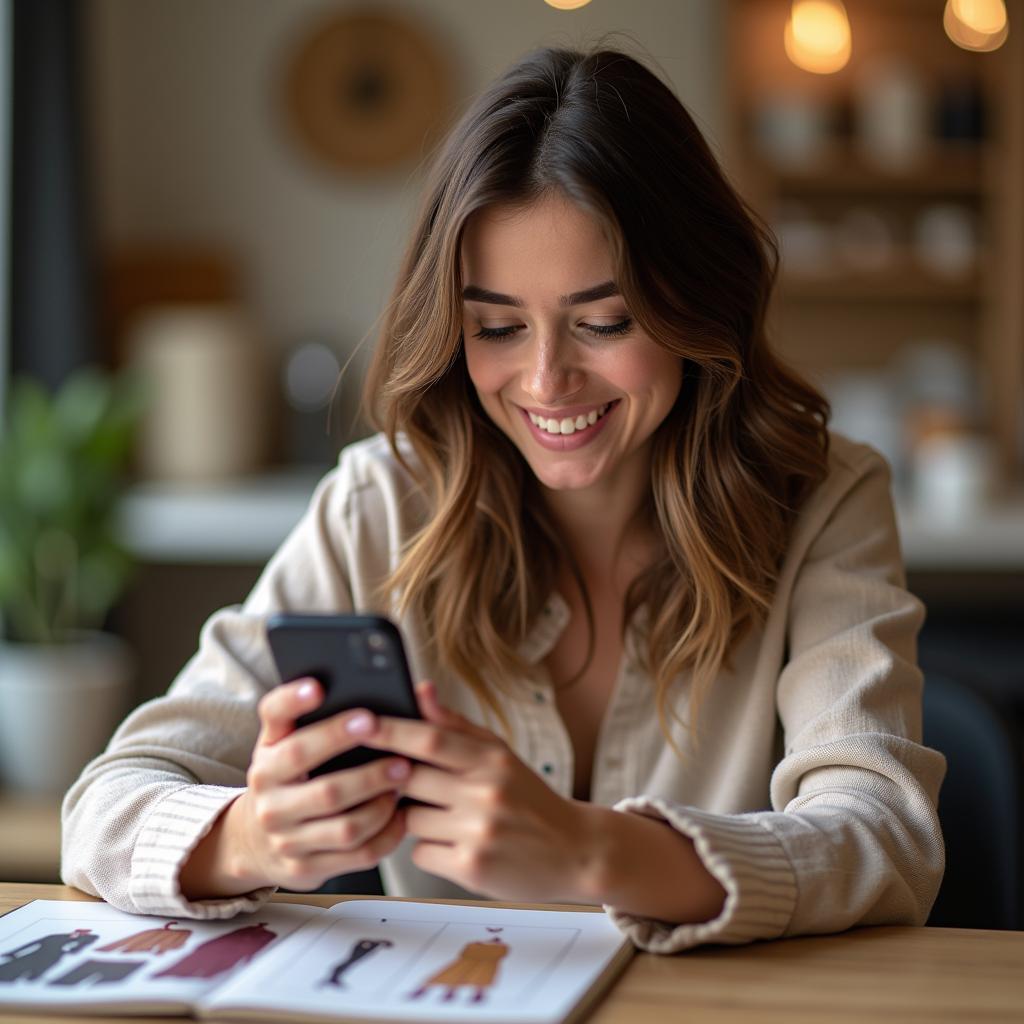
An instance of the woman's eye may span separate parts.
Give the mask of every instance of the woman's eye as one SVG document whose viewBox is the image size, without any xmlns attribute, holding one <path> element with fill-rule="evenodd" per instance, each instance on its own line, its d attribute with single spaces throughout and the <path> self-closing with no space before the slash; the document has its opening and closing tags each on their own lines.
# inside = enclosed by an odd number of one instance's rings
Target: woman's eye
<svg viewBox="0 0 1024 1024">
<path fill-rule="evenodd" d="M 498 340 L 510 337 L 510 336 L 520 329 L 518 325 L 511 325 L 494 328 L 487 328 L 482 325 L 474 337 L 482 339 Z"/>
<path fill-rule="evenodd" d="M 606 325 L 594 324 L 584 322 L 579 324 L 579 327 L 596 337 L 604 338 L 611 337 L 618 337 L 627 334 L 632 327 L 633 322 L 631 317 L 627 317 L 615 323 Z M 473 336 L 480 339 L 491 340 L 499 340 L 509 338 L 521 329 L 521 325 L 509 325 L 491 328 L 481 325 L 478 331 Z"/>
<path fill-rule="evenodd" d="M 616 323 L 608 325 L 599 325 L 584 323 L 579 326 L 599 337 L 615 337 L 624 335 L 629 332 L 632 326 L 632 317 L 627 317 Z"/>
</svg>

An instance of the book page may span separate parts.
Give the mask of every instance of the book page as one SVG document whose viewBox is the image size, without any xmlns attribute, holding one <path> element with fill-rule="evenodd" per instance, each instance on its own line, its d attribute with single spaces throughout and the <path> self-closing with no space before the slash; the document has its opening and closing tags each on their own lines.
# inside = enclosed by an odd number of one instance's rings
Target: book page
<svg viewBox="0 0 1024 1024">
<path fill-rule="evenodd" d="M 359 1017 L 373 1020 L 535 1022 L 563 1020 L 628 941 L 603 913 L 539 911 L 393 901 L 359 900 L 334 905 L 322 918 L 211 995 L 204 1005 L 217 1016 L 238 1014 L 296 1018 Z"/>
<path fill-rule="evenodd" d="M 255 913 L 222 920 L 205 921 L 126 914 L 104 903 L 35 900 L 0 918 L 0 1009 L 22 1007 L 67 1012 L 78 1009 L 124 1014 L 142 1009 L 181 1012 L 257 956 L 262 956 L 303 924 L 325 913 L 322 908 L 269 903 Z"/>
</svg>

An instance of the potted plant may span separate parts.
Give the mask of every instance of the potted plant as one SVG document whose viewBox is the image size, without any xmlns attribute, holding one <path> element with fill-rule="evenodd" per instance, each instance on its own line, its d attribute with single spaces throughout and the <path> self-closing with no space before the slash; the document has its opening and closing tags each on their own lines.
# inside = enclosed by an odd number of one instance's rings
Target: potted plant
<svg viewBox="0 0 1024 1024">
<path fill-rule="evenodd" d="M 60 792 L 67 788 L 90 757 L 99 752 L 122 713 L 133 662 L 123 641 L 101 629 L 107 612 L 124 590 L 133 561 L 117 540 L 117 516 L 127 463 L 141 409 L 141 393 L 133 380 L 86 368 L 71 375 L 53 397 L 32 379 L 16 380 L 9 397 L 7 421 L 0 438 L 0 607 L 4 628 L 0 651 L 0 782 L 19 791 Z"/>
</svg>

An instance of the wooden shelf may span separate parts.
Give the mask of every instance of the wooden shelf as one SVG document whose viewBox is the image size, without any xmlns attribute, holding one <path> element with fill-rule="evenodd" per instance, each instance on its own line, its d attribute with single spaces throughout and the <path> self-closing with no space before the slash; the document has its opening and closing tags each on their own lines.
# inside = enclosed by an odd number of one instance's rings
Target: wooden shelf
<svg viewBox="0 0 1024 1024">
<path fill-rule="evenodd" d="M 972 277 L 947 279 L 924 273 L 898 270 L 894 272 L 865 273 L 845 272 L 827 276 L 813 276 L 788 273 L 779 278 L 780 299 L 821 302 L 850 301 L 862 303 L 909 302 L 970 303 L 980 299 L 980 290 L 976 279 Z"/>
<path fill-rule="evenodd" d="M 927 341 L 956 346 L 970 359 L 985 429 L 996 445 L 1003 484 L 1024 482 L 1024 211 L 1024 32 L 1012 32 L 1000 50 L 982 55 L 959 49 L 943 33 L 941 3 L 918 0 L 846 0 L 854 44 L 849 64 L 833 75 L 814 75 L 797 68 L 786 56 L 783 41 L 790 0 L 729 0 L 727 26 L 725 163 L 749 203 L 769 221 L 786 225 L 801 218 L 784 207 L 805 207 L 807 219 L 827 230 L 859 206 L 869 207 L 886 221 L 901 256 L 887 273 L 845 272 L 836 255 L 835 267 L 803 274 L 786 266 L 786 253 L 772 312 L 772 331 L 779 349 L 810 375 L 834 377 L 845 370 L 884 370 L 905 346 Z M 964 82 L 982 98 L 982 141 L 933 139 L 922 145 L 921 166 L 891 174 L 863 158 L 856 139 L 858 95 L 879 61 L 901 61 L 917 73 L 933 115 L 943 90 Z M 944 201 L 967 206 L 975 219 L 979 261 L 975 274 L 948 280 L 921 267 L 909 249 L 919 217 L 928 208 Z M 780 97 L 797 97 L 793 111 L 805 102 L 826 138 L 805 146 L 816 158 L 796 167 L 772 163 L 763 147 L 772 138 L 761 136 Z M 1006 0 L 1010 22 L 1024 23 L 1024 0 Z"/>
<path fill-rule="evenodd" d="M 824 163 L 802 171 L 776 168 L 760 161 L 756 162 L 756 174 L 773 182 L 775 191 L 783 196 L 806 195 L 925 196 L 931 198 L 947 196 L 974 197 L 983 192 L 983 156 L 980 150 L 971 151 L 958 148 L 954 150 L 935 150 L 924 167 L 904 172 L 889 172 L 866 165 L 851 153 L 839 154 Z"/>
</svg>

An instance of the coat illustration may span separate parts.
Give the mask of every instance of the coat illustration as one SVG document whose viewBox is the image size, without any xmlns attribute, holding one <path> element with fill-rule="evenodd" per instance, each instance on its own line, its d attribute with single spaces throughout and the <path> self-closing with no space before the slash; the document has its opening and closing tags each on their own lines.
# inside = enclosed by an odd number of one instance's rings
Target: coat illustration
<svg viewBox="0 0 1024 1024">
<path fill-rule="evenodd" d="M 66 954 L 76 952 L 99 939 L 88 929 L 76 929 L 68 933 L 53 934 L 27 943 L 15 949 L 0 954 L 10 959 L 0 965 L 0 982 L 10 982 L 20 979 L 35 980 L 62 959 Z"/>
<path fill-rule="evenodd" d="M 268 929 L 264 922 L 254 925 L 243 927 L 205 942 L 198 946 L 188 955 L 152 977 L 182 977 L 205 978 L 214 977 L 250 959 L 276 938 L 276 934 Z"/>
<path fill-rule="evenodd" d="M 158 954 L 178 949 L 185 944 L 188 938 L 192 933 L 190 929 L 175 929 L 171 927 L 178 922 L 170 921 L 161 928 L 149 929 L 97 948 L 101 952 L 151 952 Z"/>
</svg>

